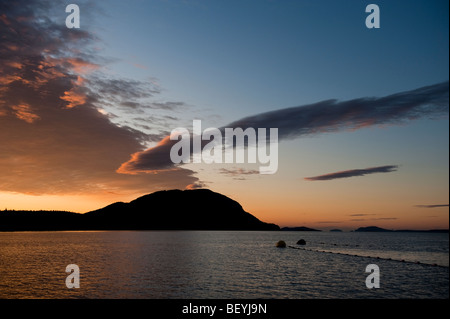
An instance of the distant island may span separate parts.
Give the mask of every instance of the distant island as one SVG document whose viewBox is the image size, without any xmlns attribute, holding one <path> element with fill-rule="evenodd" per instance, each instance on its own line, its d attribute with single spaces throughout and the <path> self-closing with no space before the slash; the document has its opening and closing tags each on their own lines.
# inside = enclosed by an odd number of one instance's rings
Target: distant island
<svg viewBox="0 0 450 319">
<path fill-rule="evenodd" d="M 320 230 L 319 230 L 302 226 L 298 227 L 284 227 L 280 229 L 283 231 L 322 231 Z"/>
<path fill-rule="evenodd" d="M 366 227 L 361 227 L 353 231 L 358 232 L 423 232 L 442 233 L 447 233 L 450 231 L 447 229 L 442 229 L 422 230 L 409 230 L 405 229 L 401 230 L 391 230 L 382 228 L 375 226 L 370 226 Z"/>
<path fill-rule="evenodd" d="M 160 191 L 140 197 L 128 203 L 117 202 L 97 210 L 82 214 L 64 211 L 10 211 L 6 210 L 0 212 L 0 231 L 45 231 L 68 230 L 281 230 L 278 225 L 263 222 L 243 209 L 239 203 L 221 194 L 205 189 L 195 190 L 174 190 Z"/>
<path fill-rule="evenodd" d="M 366 227 L 361 227 L 353 231 L 358 232 L 391 232 L 394 230 L 390 230 L 382 228 L 375 226 L 370 226 Z"/>
</svg>

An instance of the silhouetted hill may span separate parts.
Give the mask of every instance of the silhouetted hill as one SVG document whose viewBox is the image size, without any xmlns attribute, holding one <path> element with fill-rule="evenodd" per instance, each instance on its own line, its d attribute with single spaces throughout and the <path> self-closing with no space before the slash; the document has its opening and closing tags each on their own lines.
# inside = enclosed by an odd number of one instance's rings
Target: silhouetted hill
<svg viewBox="0 0 450 319">
<path fill-rule="evenodd" d="M 298 227 L 285 227 L 281 228 L 281 230 L 286 231 L 322 231 L 320 230 L 314 229 L 302 226 Z"/>
<path fill-rule="evenodd" d="M 68 230 L 78 230 L 83 229 L 86 225 L 84 215 L 65 211 L 13 211 L 9 210 L 7 211 L 0 211 L 0 231 L 26 231 L 30 230 L 39 231 Z"/>
<path fill-rule="evenodd" d="M 119 202 L 85 214 L 98 229 L 147 229 L 162 230 L 167 229 L 178 230 L 280 230 L 277 225 L 265 223 L 245 211 L 239 203 L 223 195 L 206 189 L 196 190 L 177 190 L 159 191 L 139 198 L 128 203 Z"/>
<path fill-rule="evenodd" d="M 117 202 L 100 209 L 83 214 L 64 212 L 0 212 L 0 230 L 279 230 L 279 226 L 262 222 L 258 219 L 244 210 L 239 203 L 221 194 L 205 189 L 197 190 L 176 190 L 160 191 L 135 199 L 129 203 Z"/>
</svg>

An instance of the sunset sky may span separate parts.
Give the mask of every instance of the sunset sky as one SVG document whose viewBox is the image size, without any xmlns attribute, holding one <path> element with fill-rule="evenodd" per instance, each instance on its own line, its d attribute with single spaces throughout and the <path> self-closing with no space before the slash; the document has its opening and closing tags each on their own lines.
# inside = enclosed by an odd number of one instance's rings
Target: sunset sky
<svg viewBox="0 0 450 319">
<path fill-rule="evenodd" d="M 321 229 L 340 228 L 345 230 L 374 225 L 392 229 L 433 229 L 449 227 L 449 103 L 449 4 L 447 0 L 388 1 L 236 0 L 225 1 L 175 0 L 40 1 L 34 0 L 0 1 L 0 209 L 65 210 L 83 213 L 117 201 L 128 201 L 158 190 L 208 188 L 238 201 L 244 209 L 264 221 L 284 226 L 307 226 Z M 259 164 L 215 164 L 195 163 L 176 165 L 168 160 L 168 134 L 179 126 L 192 130 L 193 120 L 202 120 L 202 127 L 279 128 L 278 171 L 271 175 L 258 174 Z M 365 7 L 374 2 L 380 7 L 380 29 L 367 29 Z M 80 29 L 67 29 L 65 7 L 71 3 L 79 4 Z"/>
</svg>

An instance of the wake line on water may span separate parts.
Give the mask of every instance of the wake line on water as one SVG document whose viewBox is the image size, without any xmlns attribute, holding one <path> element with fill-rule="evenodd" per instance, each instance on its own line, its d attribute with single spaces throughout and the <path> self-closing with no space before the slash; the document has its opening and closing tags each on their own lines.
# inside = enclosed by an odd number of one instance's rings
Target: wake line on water
<svg viewBox="0 0 450 319">
<path fill-rule="evenodd" d="M 417 261 L 416 262 L 404 260 L 404 259 L 401 260 L 397 259 L 387 258 L 375 256 L 369 256 L 354 254 L 335 252 L 323 250 L 304 248 L 287 245 L 287 247 L 294 249 L 308 251 L 314 252 L 325 253 L 340 255 L 351 256 L 364 258 L 368 258 L 382 260 L 386 260 L 390 261 L 406 263 L 423 265 L 428 266 L 436 267 L 449 268 L 449 266 L 434 264 L 425 263 Z"/>
</svg>

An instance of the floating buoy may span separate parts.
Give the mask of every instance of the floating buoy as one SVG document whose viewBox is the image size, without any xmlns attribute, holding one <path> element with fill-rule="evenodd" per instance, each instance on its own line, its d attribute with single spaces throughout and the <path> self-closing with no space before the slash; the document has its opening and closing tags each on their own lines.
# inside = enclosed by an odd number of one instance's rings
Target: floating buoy
<svg viewBox="0 0 450 319">
<path fill-rule="evenodd" d="M 283 241 L 281 240 L 276 243 L 276 247 L 281 248 L 286 248 L 286 243 Z"/>
<path fill-rule="evenodd" d="M 306 241 L 303 239 L 301 239 L 297 241 L 297 245 L 306 245 Z"/>
</svg>

